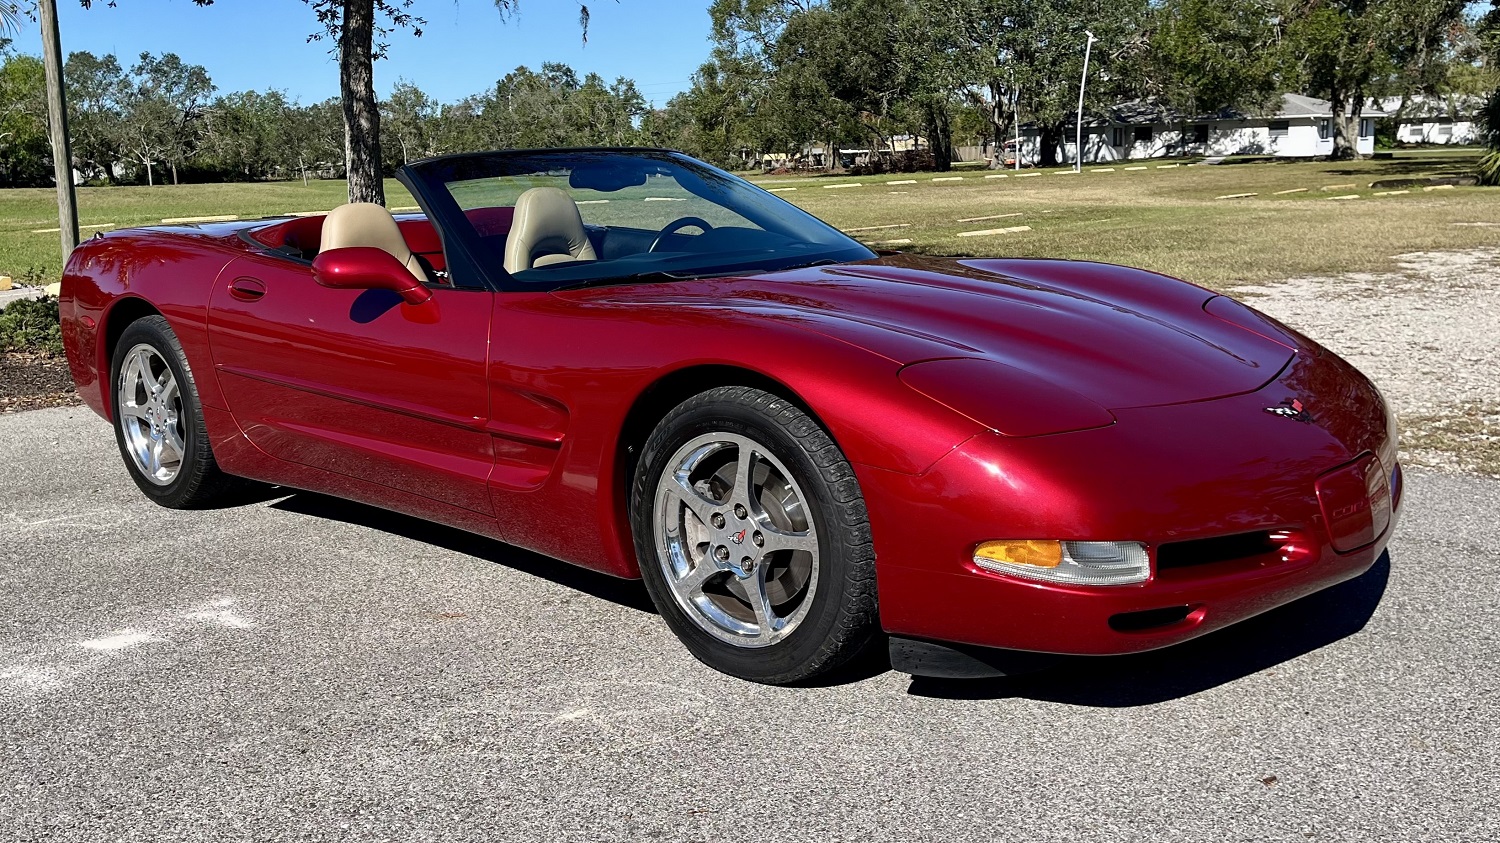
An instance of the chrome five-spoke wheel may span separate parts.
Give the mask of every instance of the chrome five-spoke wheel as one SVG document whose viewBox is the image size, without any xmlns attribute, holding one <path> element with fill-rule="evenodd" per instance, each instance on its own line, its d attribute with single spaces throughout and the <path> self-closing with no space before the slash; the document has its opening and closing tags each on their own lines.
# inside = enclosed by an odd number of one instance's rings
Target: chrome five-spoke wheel
<svg viewBox="0 0 1500 843">
<path fill-rule="evenodd" d="M 660 477 L 653 510 L 658 558 L 673 598 L 700 629 L 722 641 L 743 648 L 769 647 L 793 632 L 808 613 L 818 586 L 819 536 L 804 494 L 786 466 L 764 446 L 745 436 L 723 432 L 699 435 L 677 448 Z"/>
<path fill-rule="evenodd" d="M 684 400 L 659 421 L 645 443 L 632 475 L 631 523 L 642 579 L 662 619 L 699 660 L 728 674 L 764 683 L 788 684 L 830 672 L 856 657 L 879 629 L 873 548 L 868 517 L 853 469 L 831 437 L 801 406 L 779 395 L 746 385 L 713 387 Z"/>
<path fill-rule="evenodd" d="M 132 479 L 146 496 L 162 506 L 181 509 L 213 505 L 231 498 L 236 491 L 247 488 L 242 481 L 221 471 L 211 449 L 193 375 L 179 340 L 164 317 L 150 314 L 126 325 L 111 356 L 113 414 L 117 444 Z"/>
<path fill-rule="evenodd" d="M 130 347 L 120 368 L 117 390 L 117 409 L 127 452 L 142 476 L 157 486 L 170 485 L 179 474 L 187 450 L 183 416 L 183 400 L 181 390 L 168 362 L 150 344 L 143 343 Z"/>
</svg>

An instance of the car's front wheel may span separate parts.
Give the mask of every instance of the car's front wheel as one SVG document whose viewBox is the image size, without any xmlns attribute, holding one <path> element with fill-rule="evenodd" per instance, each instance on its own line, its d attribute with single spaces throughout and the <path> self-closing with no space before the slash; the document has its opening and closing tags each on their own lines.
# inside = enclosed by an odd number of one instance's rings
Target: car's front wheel
<svg viewBox="0 0 1500 843">
<path fill-rule="evenodd" d="M 221 471 L 212 454 L 195 383 L 178 339 L 163 316 L 149 316 L 131 323 L 124 331 L 116 347 L 112 363 L 115 431 L 118 445 L 133 480 L 148 497 L 164 507 L 181 509 L 206 506 L 220 502 L 241 489 L 244 482 Z"/>
<path fill-rule="evenodd" d="M 721 387 L 693 397 L 668 414 L 649 438 L 636 469 L 631 521 L 643 576 L 654 603 L 674 632 L 699 659 L 725 673 L 760 682 L 782 684 L 811 678 L 849 661 L 869 642 L 877 628 L 874 556 L 866 510 L 851 466 L 825 431 L 805 411 L 784 398 L 749 387 Z"/>
</svg>

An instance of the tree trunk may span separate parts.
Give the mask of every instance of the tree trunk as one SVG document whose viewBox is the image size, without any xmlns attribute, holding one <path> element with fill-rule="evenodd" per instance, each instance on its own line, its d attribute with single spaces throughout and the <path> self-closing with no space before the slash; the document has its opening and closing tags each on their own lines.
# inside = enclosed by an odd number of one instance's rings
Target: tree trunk
<svg viewBox="0 0 1500 843">
<path fill-rule="evenodd" d="M 936 170 L 943 173 L 951 170 L 954 154 L 950 121 L 950 117 L 944 104 L 929 101 L 926 106 L 926 119 L 930 148 L 934 157 Z"/>
<path fill-rule="evenodd" d="M 177 165 L 175 160 L 171 162 L 172 184 L 175 186 L 179 184 L 178 177 Z"/>
<path fill-rule="evenodd" d="M 999 81 L 993 80 L 989 83 L 990 105 L 988 112 L 989 120 L 994 131 L 994 152 L 990 169 L 1005 169 L 1004 147 L 1014 126 L 1017 116 L 1012 109 L 1008 107 L 1007 92 Z"/>
<path fill-rule="evenodd" d="M 1057 149 L 1063 140 L 1063 128 L 1057 124 L 1050 124 L 1041 127 L 1039 157 L 1040 155 L 1040 167 L 1054 167 L 1058 165 Z"/>
<path fill-rule="evenodd" d="M 148 187 L 154 187 L 154 180 L 152 163 L 149 159 L 145 161 L 148 173 Z"/>
<path fill-rule="evenodd" d="M 1333 148 L 1329 160 L 1351 160 L 1358 157 L 1356 142 L 1351 139 L 1349 121 L 1347 113 L 1351 97 L 1348 91 L 1341 89 L 1335 89 L 1330 97 L 1331 109 L 1330 123 L 1333 137 Z"/>
<path fill-rule="evenodd" d="M 373 60 L 374 0 L 344 0 L 339 47 L 342 109 L 345 123 L 346 157 L 349 202 L 384 203 L 379 133 L 379 113 L 373 85 Z"/>
</svg>

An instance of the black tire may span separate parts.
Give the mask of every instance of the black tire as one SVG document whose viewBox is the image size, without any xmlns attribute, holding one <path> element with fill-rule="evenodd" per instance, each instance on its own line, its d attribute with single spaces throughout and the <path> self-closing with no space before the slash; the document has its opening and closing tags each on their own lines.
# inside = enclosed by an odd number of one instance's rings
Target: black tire
<svg viewBox="0 0 1500 843">
<path fill-rule="evenodd" d="M 110 373 L 111 410 L 117 444 L 130 476 L 146 496 L 163 507 L 174 509 L 202 508 L 224 503 L 244 492 L 251 484 L 221 471 L 212 453 L 195 382 L 180 343 L 165 318 L 154 315 L 140 319 L 127 326 L 115 348 Z M 170 483 L 154 482 L 133 455 L 127 441 L 126 418 L 122 411 L 122 370 L 130 352 L 147 345 L 170 370 L 180 397 L 180 408 L 173 426 L 184 446 L 179 464 Z"/>
<path fill-rule="evenodd" d="M 757 388 L 734 386 L 711 389 L 680 404 L 659 423 L 645 445 L 635 473 L 631 498 L 631 523 L 643 579 L 653 601 L 670 628 L 699 660 L 723 673 L 765 684 L 787 684 L 807 680 L 838 668 L 857 656 L 878 632 L 875 557 L 866 509 L 853 469 L 826 431 L 795 403 Z M 696 439 L 715 435 L 744 436 L 782 464 L 802 493 L 804 511 L 815 527 L 817 551 L 810 565 L 818 570 L 807 608 L 785 638 L 751 649 L 723 641 L 678 603 L 658 548 L 658 486 L 678 451 Z"/>
</svg>

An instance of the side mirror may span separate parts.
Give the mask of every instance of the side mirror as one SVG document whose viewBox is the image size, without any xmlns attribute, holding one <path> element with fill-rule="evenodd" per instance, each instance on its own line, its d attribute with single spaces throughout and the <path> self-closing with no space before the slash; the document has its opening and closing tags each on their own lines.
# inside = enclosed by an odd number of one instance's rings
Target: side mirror
<svg viewBox="0 0 1500 843">
<path fill-rule="evenodd" d="M 432 297 L 430 290 L 420 283 L 402 263 L 385 250 L 372 247 L 345 247 L 318 254 L 313 262 L 313 277 L 319 285 L 336 289 L 377 289 L 393 291 L 409 304 L 422 304 Z"/>
</svg>

